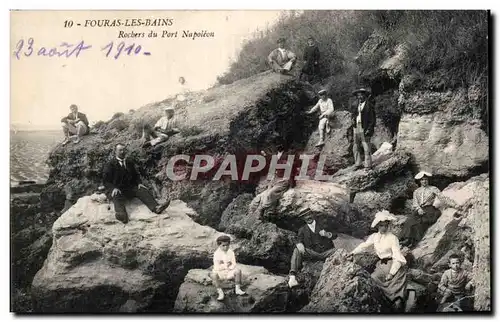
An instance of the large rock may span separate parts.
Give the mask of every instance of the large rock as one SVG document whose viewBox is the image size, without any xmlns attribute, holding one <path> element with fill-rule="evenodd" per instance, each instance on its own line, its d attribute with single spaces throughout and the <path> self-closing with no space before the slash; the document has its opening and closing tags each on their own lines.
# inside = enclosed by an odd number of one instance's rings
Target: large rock
<svg viewBox="0 0 500 322">
<path fill-rule="evenodd" d="M 468 209 L 467 218 L 472 217 L 473 221 L 472 227 L 473 231 L 474 253 L 473 279 L 475 286 L 475 294 L 474 309 L 478 311 L 491 311 L 491 249 L 490 233 L 491 229 L 489 195 L 489 180 L 486 180 L 482 183 L 481 190 L 476 193 L 471 201 L 472 207 Z"/>
<path fill-rule="evenodd" d="M 270 274 L 266 269 L 262 267 L 242 265 L 240 263 L 239 267 L 242 271 L 242 289 L 248 294 L 243 296 L 237 296 L 234 292 L 234 283 L 230 282 L 225 282 L 225 299 L 222 301 L 217 301 L 217 293 L 209 276 L 210 270 L 204 269 L 196 269 L 190 270 L 186 276 L 177 296 L 174 309 L 175 312 L 219 313 L 245 313 L 256 312 L 260 313 L 271 312 L 285 312 L 287 307 L 287 302 L 289 290 L 286 283 L 287 278 Z"/>
<path fill-rule="evenodd" d="M 485 212 L 489 213 L 489 208 L 480 202 L 474 202 L 478 199 L 489 195 L 489 175 L 481 175 L 464 182 L 453 183 L 443 190 L 443 194 L 452 199 L 459 205 L 461 211 L 457 213 L 456 209 L 450 208 L 444 209 L 438 221 L 428 229 L 423 238 L 412 252 L 413 256 L 421 266 L 426 269 L 432 266 L 451 251 L 460 253 L 470 245 L 473 232 L 473 227 L 477 224 L 477 214 L 481 212 Z M 444 207 L 438 199 L 435 205 L 440 208 Z"/>
<path fill-rule="evenodd" d="M 344 257 L 346 253 L 344 250 L 339 250 L 328 258 L 325 263 L 318 281 L 312 292 L 310 299 L 310 303 L 300 311 L 314 313 L 319 312 L 323 313 L 330 312 L 350 312 L 354 313 L 371 312 L 381 312 L 382 306 L 380 301 L 381 295 L 377 287 L 374 285 L 368 272 L 356 263 L 346 261 Z"/>
<path fill-rule="evenodd" d="M 398 208 L 400 203 L 404 203 L 404 199 L 412 199 L 412 193 L 417 187 L 412 175 L 408 170 L 397 177 L 391 178 L 377 186 L 374 190 L 369 190 L 356 193 L 353 203 L 358 208 L 367 216 L 374 218 L 375 213 L 384 209 L 391 211 Z"/>
<path fill-rule="evenodd" d="M 349 193 L 351 192 L 342 185 L 330 182 L 325 182 L 310 180 L 302 180 L 297 182 L 295 187 L 285 192 L 281 198 L 275 211 L 269 211 L 264 214 L 265 219 L 277 223 L 281 227 L 294 231 L 296 231 L 305 223 L 297 216 L 302 209 L 310 209 L 317 219 L 323 222 L 333 231 L 356 235 L 357 238 L 367 234 L 362 228 L 366 226 L 366 218 L 349 203 Z M 363 227 L 359 226 L 363 223 Z"/>
<path fill-rule="evenodd" d="M 396 152 L 391 155 L 391 157 L 378 164 L 374 164 L 373 169 L 364 169 L 356 170 L 351 167 L 343 169 L 334 174 L 331 180 L 332 182 L 344 185 L 353 192 L 368 190 L 375 187 L 380 183 L 389 178 L 393 178 L 402 174 L 407 170 L 410 159 L 410 155 L 407 153 Z"/>
<path fill-rule="evenodd" d="M 108 209 L 108 204 L 95 203 L 88 197 L 83 197 L 55 222 L 52 230 L 53 242 L 45 263 L 33 280 L 32 289 L 35 310 L 43 312 L 115 312 L 123 310 L 122 306 L 129 300 L 134 300 L 137 311 L 170 311 L 178 288 L 188 270 L 194 268 L 208 268 L 211 264 L 211 256 L 216 247 L 215 240 L 221 234 L 211 228 L 200 225 L 192 221 L 186 213 L 193 211 L 180 201 L 173 201 L 165 212 L 169 217 L 152 213 L 141 203 L 134 201 L 127 206 L 131 221 L 125 225 L 114 218 L 113 212 Z M 237 249 L 239 244 L 235 243 L 233 247 Z"/>
<path fill-rule="evenodd" d="M 489 141 L 488 136 L 484 131 L 484 125 L 482 119 L 483 111 L 486 107 L 475 92 L 473 87 L 444 92 L 416 91 L 408 93 L 402 90 L 400 97 L 400 105 L 404 106 L 405 113 L 401 117 L 398 134 L 398 149 L 406 150 L 411 153 L 418 168 L 432 171 L 435 175 L 447 177 L 465 177 L 487 168 L 489 157 Z"/>
<path fill-rule="evenodd" d="M 280 228 L 275 223 L 266 222 L 260 219 L 255 212 L 248 212 L 249 206 L 253 198 L 253 194 L 242 194 L 233 200 L 223 213 L 219 227 L 219 229 L 228 233 L 244 239 L 241 240 L 241 247 L 237 253 L 240 262 L 257 264 L 265 267 L 271 271 L 285 273 L 289 270 L 290 260 L 295 243 L 295 235 L 293 232 Z"/>
</svg>

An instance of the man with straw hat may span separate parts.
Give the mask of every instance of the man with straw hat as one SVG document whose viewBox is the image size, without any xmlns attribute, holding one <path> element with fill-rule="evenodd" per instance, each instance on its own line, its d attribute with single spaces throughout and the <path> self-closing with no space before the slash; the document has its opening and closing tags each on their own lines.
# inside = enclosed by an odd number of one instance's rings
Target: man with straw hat
<svg viewBox="0 0 500 322">
<path fill-rule="evenodd" d="M 362 168 L 361 149 L 362 146 L 364 153 L 364 168 L 372 168 L 372 166 L 370 142 L 373 135 L 376 121 L 376 116 L 373 102 L 369 99 L 371 95 L 371 91 L 366 88 L 359 88 L 352 93 L 352 95 L 356 96 L 358 102 L 352 114 L 353 118 L 353 136 L 354 140 L 353 145 L 353 151 L 356 168 Z"/>
<path fill-rule="evenodd" d="M 288 49 L 285 49 L 285 38 L 279 38 L 277 42 L 278 44 L 278 48 L 274 49 L 268 56 L 267 60 L 269 65 L 275 72 L 279 72 L 285 74 L 290 72 L 294 65 L 296 61 L 296 55 Z"/>
<path fill-rule="evenodd" d="M 142 140 L 146 141 L 145 145 L 148 143 L 154 146 L 159 143 L 166 141 L 169 137 L 174 135 L 180 132 L 178 125 L 178 121 L 174 114 L 174 108 L 170 106 L 164 108 L 164 116 L 159 119 L 154 126 L 154 128 L 152 129 L 146 126 L 144 126 Z"/>
<path fill-rule="evenodd" d="M 299 229 L 298 234 L 298 241 L 292 255 L 291 263 L 291 267 L 289 275 L 289 287 L 291 288 L 299 284 L 296 278 L 296 274 L 301 268 L 303 260 L 307 259 L 312 260 L 320 260 L 322 261 L 329 257 L 335 251 L 332 239 L 336 239 L 337 235 L 331 232 L 326 231 L 324 226 L 316 222 L 316 221 L 310 210 L 306 208 L 301 210 L 299 213 L 299 217 L 304 220 L 306 224 Z"/>
<path fill-rule="evenodd" d="M 318 129 L 319 131 L 319 140 L 315 147 L 318 147 L 324 145 L 325 132 L 330 134 L 329 118 L 333 117 L 334 111 L 333 103 L 331 99 L 327 97 L 327 92 L 325 89 L 321 89 L 318 93 L 320 98 L 315 106 L 310 110 L 305 113 L 310 114 L 316 112 L 319 108 L 320 112 Z"/>
</svg>

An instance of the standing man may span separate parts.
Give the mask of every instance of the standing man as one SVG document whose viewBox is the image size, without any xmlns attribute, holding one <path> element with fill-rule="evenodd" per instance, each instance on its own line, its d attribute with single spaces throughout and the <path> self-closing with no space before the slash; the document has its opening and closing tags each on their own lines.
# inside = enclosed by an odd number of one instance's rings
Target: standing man
<svg viewBox="0 0 500 322">
<path fill-rule="evenodd" d="M 319 123 L 318 127 L 320 140 L 316 145 L 316 147 L 324 146 L 324 142 L 325 132 L 330 134 L 329 118 L 333 117 L 334 110 L 333 103 L 331 99 L 327 97 L 327 93 L 325 89 L 323 89 L 318 92 L 320 98 L 318 102 L 310 111 L 306 112 L 308 114 L 315 113 L 318 109 L 320 110 Z"/>
<path fill-rule="evenodd" d="M 166 141 L 169 137 L 174 135 L 180 132 L 178 125 L 178 120 L 175 116 L 174 108 L 170 107 L 166 107 L 164 110 L 164 116 L 159 119 L 155 124 L 153 129 L 144 126 L 142 139 L 148 142 L 153 146 L 161 142 Z"/>
<path fill-rule="evenodd" d="M 356 96 L 358 101 L 352 112 L 353 122 L 353 136 L 354 140 L 353 147 L 353 151 L 355 162 L 355 168 L 362 168 L 361 150 L 361 145 L 364 152 L 364 168 L 372 168 L 372 166 L 370 142 L 373 135 L 376 122 L 376 117 L 374 105 L 370 99 L 371 93 L 370 89 L 360 88 L 351 94 Z"/>
<path fill-rule="evenodd" d="M 320 52 L 315 42 L 315 40 L 312 36 L 308 38 L 306 47 L 304 50 L 304 65 L 301 72 L 299 79 L 303 79 L 302 78 L 304 74 L 307 82 L 315 79 L 319 73 L 319 66 Z"/>
<path fill-rule="evenodd" d="M 298 215 L 303 218 L 306 224 L 298 230 L 298 241 L 292 255 L 288 286 L 291 288 L 299 284 L 296 278 L 296 273 L 300 270 L 304 259 L 315 260 L 319 260 L 323 261 L 331 255 L 335 251 L 332 239 L 335 239 L 338 235 L 331 232 L 326 231 L 324 227 L 317 223 L 315 219 L 311 214 L 309 209 L 305 209 Z"/>
<path fill-rule="evenodd" d="M 294 65 L 296 61 L 296 55 L 288 49 L 285 49 L 285 38 L 279 38 L 277 44 L 278 42 L 278 48 L 273 50 L 268 57 L 268 63 L 275 72 L 279 72 L 285 74 L 290 72 Z"/>
<path fill-rule="evenodd" d="M 63 130 L 65 137 L 65 139 L 62 144 L 65 145 L 69 142 L 70 138 L 70 134 L 77 137 L 74 143 L 78 143 L 83 135 L 88 134 L 89 130 L 89 122 L 85 114 L 78 112 L 78 107 L 73 103 L 70 107 L 71 111 L 69 115 L 61 119 Z"/>
<path fill-rule="evenodd" d="M 115 156 L 106 166 L 104 170 L 104 183 L 113 202 L 115 211 L 116 218 L 124 223 L 129 221 L 125 206 L 125 202 L 129 199 L 136 197 L 142 201 L 152 212 L 159 214 L 169 205 L 169 201 L 161 205 L 158 204 L 152 195 L 143 184 L 140 183 L 140 178 L 133 161 L 126 158 L 126 147 L 122 144 L 117 144 L 115 148 Z"/>
</svg>

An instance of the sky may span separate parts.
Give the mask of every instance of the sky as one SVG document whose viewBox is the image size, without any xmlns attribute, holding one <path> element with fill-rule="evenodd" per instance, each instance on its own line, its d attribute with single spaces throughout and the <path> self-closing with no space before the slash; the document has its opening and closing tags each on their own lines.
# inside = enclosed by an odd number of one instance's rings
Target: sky
<svg viewBox="0 0 500 322">
<path fill-rule="evenodd" d="M 60 128 L 60 119 L 69 113 L 69 105 L 75 104 L 85 113 L 91 123 L 100 120 L 107 120 L 115 113 L 136 109 L 146 104 L 162 100 L 183 89 L 178 80 L 181 75 L 186 79 L 186 87 L 191 90 L 205 89 L 215 84 L 217 76 L 227 70 L 231 60 L 235 58 L 245 39 L 249 39 L 254 31 L 272 25 L 279 16 L 280 11 L 19 11 L 11 13 L 11 94 L 11 126 L 18 128 Z M 172 19 L 172 26 L 89 27 L 92 20 L 107 19 L 111 22 L 115 19 L 128 20 L 147 19 Z M 82 41 L 93 47 L 81 51 L 79 56 L 46 56 L 55 46 L 60 54 L 66 48 L 59 46 L 64 42 L 74 46 Z M 214 32 L 214 38 L 180 38 L 184 30 Z M 139 54 L 128 55 L 124 50 L 116 60 L 114 57 L 122 40 L 126 48 L 134 43 L 133 51 L 141 45 Z M 145 33 L 145 38 L 118 38 L 120 30 L 126 33 Z M 160 38 L 164 29 L 168 32 L 178 32 L 178 38 Z M 114 46 L 107 58 L 106 54 L 109 48 L 101 49 L 112 42 Z M 148 38 L 147 34 L 152 30 L 158 34 L 158 38 Z M 64 27 L 65 21 L 74 21 L 71 27 Z M 30 50 L 30 37 L 33 42 Z"/>
</svg>

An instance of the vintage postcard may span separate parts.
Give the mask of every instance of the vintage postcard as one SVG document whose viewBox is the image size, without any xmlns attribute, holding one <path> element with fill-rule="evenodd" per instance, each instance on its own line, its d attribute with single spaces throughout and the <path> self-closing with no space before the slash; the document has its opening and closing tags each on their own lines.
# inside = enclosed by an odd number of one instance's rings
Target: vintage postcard
<svg viewBox="0 0 500 322">
<path fill-rule="evenodd" d="M 18 313 L 352 313 L 435 313 L 491 312 L 489 86 L 490 11 L 341 10 L 221 11 L 214 10 L 140 11 L 10 11 L 10 79 L 11 83 L 10 132 L 11 311 Z"/>
</svg>

